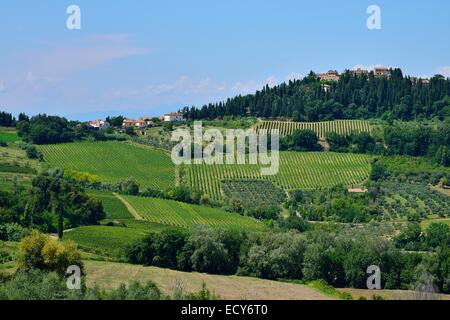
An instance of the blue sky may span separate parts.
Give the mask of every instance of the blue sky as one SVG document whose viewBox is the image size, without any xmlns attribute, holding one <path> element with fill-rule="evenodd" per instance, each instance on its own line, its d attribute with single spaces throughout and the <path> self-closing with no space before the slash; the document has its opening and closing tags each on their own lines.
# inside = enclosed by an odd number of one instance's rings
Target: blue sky
<svg viewBox="0 0 450 320">
<path fill-rule="evenodd" d="M 405 73 L 420 76 L 430 76 L 440 73 L 450 77 L 450 18 L 450 0 L 414 1 L 344 0 L 298 1 L 208 0 L 174 1 L 75 0 L 71 1 L 51 0 L 33 1 L 16 0 L 0 2 L 0 108 L 16 114 L 22 110 L 30 114 L 45 113 L 63 115 L 72 119 L 86 120 L 111 114 L 123 114 L 129 117 L 144 115 L 158 115 L 188 105 L 197 105 L 255 91 L 267 83 L 273 85 L 291 78 L 298 78 L 313 70 L 319 72 L 335 68 L 339 71 L 359 65 L 368 66 L 380 65 L 401 67 Z M 71 3 L 81 7 L 81 30 L 67 30 L 66 25 L 66 9 Z M 373 4 L 380 6 L 382 30 L 370 30 L 366 27 L 367 7 Z"/>
</svg>

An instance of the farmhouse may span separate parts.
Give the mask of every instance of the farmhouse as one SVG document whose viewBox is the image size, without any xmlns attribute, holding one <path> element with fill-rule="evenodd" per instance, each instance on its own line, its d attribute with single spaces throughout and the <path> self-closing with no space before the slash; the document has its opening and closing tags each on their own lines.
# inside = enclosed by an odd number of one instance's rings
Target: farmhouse
<svg viewBox="0 0 450 320">
<path fill-rule="evenodd" d="M 145 120 L 141 119 L 137 120 L 131 119 L 125 119 L 123 122 L 122 126 L 125 127 L 133 127 L 142 129 L 148 127 L 148 123 Z"/>
<path fill-rule="evenodd" d="M 320 80 L 329 81 L 339 81 L 340 77 L 337 71 L 333 70 L 331 70 L 325 73 L 318 73 L 317 75 Z"/>
<path fill-rule="evenodd" d="M 391 74 L 390 71 L 390 69 L 386 67 L 375 67 L 374 69 L 374 73 L 375 77 L 379 77 L 380 78 L 384 77 L 385 78 L 389 78 Z"/>
<path fill-rule="evenodd" d="M 358 68 L 355 70 L 353 70 L 353 74 L 356 76 L 359 76 L 368 75 L 369 71 L 364 69 Z"/>
<path fill-rule="evenodd" d="M 164 117 L 164 122 L 173 122 L 184 121 L 183 115 L 181 113 L 175 112 L 170 112 L 172 113 L 165 114 Z"/>
<path fill-rule="evenodd" d="M 109 123 L 103 120 L 91 120 L 88 125 L 90 128 L 102 130 L 107 128 L 111 125 Z"/>
</svg>

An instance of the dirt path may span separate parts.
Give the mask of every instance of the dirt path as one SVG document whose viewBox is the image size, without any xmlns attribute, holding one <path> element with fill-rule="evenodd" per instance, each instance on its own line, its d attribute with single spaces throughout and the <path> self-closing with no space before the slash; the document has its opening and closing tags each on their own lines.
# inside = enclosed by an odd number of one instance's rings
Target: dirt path
<svg viewBox="0 0 450 320">
<path fill-rule="evenodd" d="M 126 201 L 123 197 L 116 193 L 113 193 L 113 195 L 119 199 L 125 206 L 132 216 L 137 220 L 144 220 L 139 214 L 131 205 L 128 201 Z"/>
</svg>

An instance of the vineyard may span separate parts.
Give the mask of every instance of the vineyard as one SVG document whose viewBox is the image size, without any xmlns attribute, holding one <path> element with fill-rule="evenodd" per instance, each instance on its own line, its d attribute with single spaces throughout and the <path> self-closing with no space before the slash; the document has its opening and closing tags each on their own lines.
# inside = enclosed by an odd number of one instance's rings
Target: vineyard
<svg viewBox="0 0 450 320">
<path fill-rule="evenodd" d="M 314 122 L 299 122 L 277 121 L 263 121 L 257 125 L 256 130 L 264 129 L 269 130 L 278 129 L 281 135 L 283 136 L 292 134 L 295 130 L 309 129 L 315 132 L 320 139 L 324 139 L 328 132 L 333 132 L 341 134 L 349 134 L 353 132 L 358 133 L 371 131 L 370 124 L 368 121 L 360 120 L 335 120 L 337 121 Z"/>
<path fill-rule="evenodd" d="M 187 184 L 196 189 L 201 190 L 208 194 L 214 199 L 223 199 L 223 194 L 221 188 L 221 181 L 227 179 L 264 179 L 272 181 L 279 187 L 285 190 L 322 188 L 330 187 L 338 184 L 351 185 L 359 184 L 368 178 L 370 167 L 369 157 L 365 155 L 324 152 L 309 152 L 305 153 L 297 152 L 280 152 L 280 166 L 278 174 L 271 176 L 260 176 L 260 166 L 251 164 L 239 165 L 192 165 L 186 166 L 187 171 L 186 179 Z"/>
<path fill-rule="evenodd" d="M 176 227 L 188 228 L 194 225 L 207 225 L 215 227 L 234 229 L 257 230 L 261 230 L 264 228 L 262 224 L 256 220 L 233 213 L 229 213 L 221 209 L 207 207 L 195 205 L 169 200 L 154 198 L 127 196 L 122 197 L 134 208 L 145 221 Z"/>
<path fill-rule="evenodd" d="M 266 180 L 224 180 L 222 183 L 222 187 L 225 200 L 229 202 L 238 201 L 244 209 L 262 206 L 278 206 L 285 200 L 286 196 L 285 191 L 275 186 L 273 182 Z"/>
<path fill-rule="evenodd" d="M 60 167 L 67 170 L 74 170 L 82 172 L 86 172 L 98 176 L 103 181 L 109 183 L 114 183 L 129 178 L 133 178 L 139 183 L 141 187 L 148 187 L 160 190 L 174 186 L 175 178 L 174 167 L 170 158 L 165 152 L 138 145 L 121 142 L 83 142 L 81 143 L 72 143 L 64 144 L 39 146 L 39 150 L 44 154 L 45 161 L 52 167 Z"/>
</svg>

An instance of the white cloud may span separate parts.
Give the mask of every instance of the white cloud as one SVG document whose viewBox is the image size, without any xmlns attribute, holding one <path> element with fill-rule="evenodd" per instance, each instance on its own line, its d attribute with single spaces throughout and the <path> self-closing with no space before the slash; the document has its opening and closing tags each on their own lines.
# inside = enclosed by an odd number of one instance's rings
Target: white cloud
<svg viewBox="0 0 450 320">
<path fill-rule="evenodd" d="M 38 79 L 53 82 L 61 80 L 70 75 L 82 71 L 92 69 L 102 64 L 118 59 L 151 53 L 150 50 L 139 48 L 130 44 L 132 36 L 124 34 L 107 34 L 105 35 L 94 35 L 83 37 L 67 42 L 60 42 L 49 45 L 42 49 L 27 53 L 23 58 L 22 64 L 26 68 L 27 72 L 26 81 L 31 82 Z"/>
<path fill-rule="evenodd" d="M 450 77 L 450 66 L 443 66 L 445 67 L 441 67 L 437 69 L 437 72 L 442 75 L 446 77 Z"/>
<path fill-rule="evenodd" d="M 368 65 L 356 64 L 353 68 L 353 70 L 359 69 L 357 68 L 364 70 L 372 70 L 376 67 L 380 67 L 395 68 L 393 67 L 387 66 L 382 64 Z"/>
</svg>

